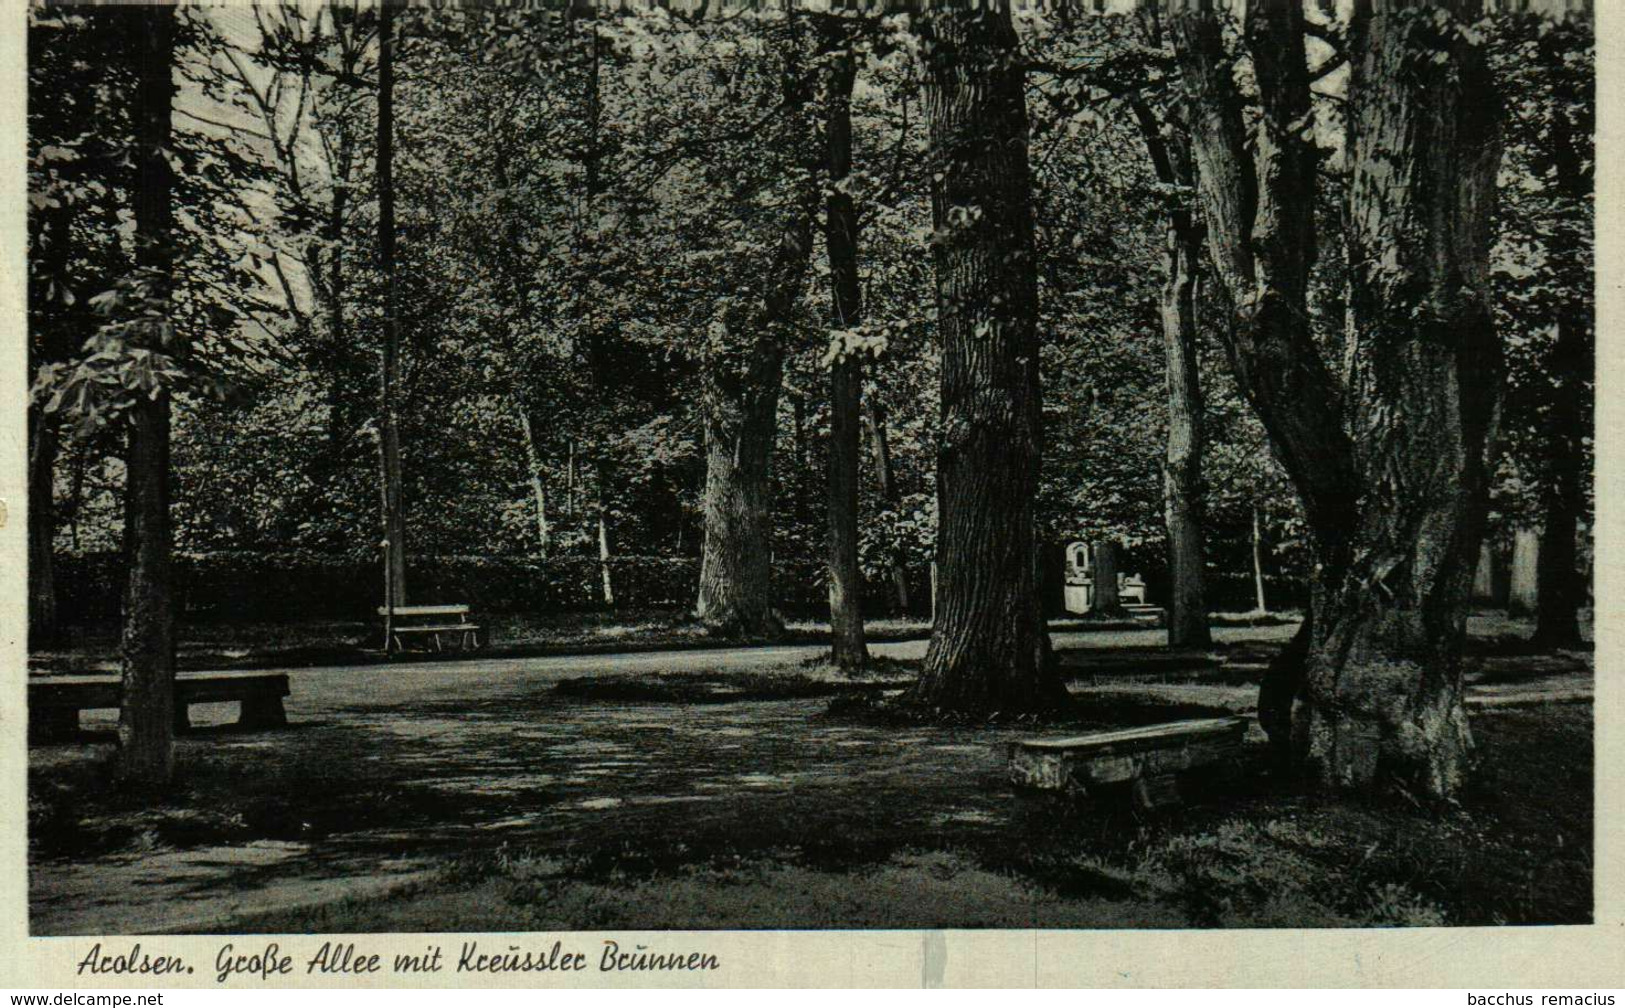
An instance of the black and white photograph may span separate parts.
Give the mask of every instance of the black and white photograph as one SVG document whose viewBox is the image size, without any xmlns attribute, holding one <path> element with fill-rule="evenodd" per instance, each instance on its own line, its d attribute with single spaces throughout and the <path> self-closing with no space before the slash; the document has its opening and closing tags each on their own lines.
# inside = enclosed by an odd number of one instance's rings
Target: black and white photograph
<svg viewBox="0 0 1625 1008">
<path fill-rule="evenodd" d="M 1596 65 L 1591 0 L 575 0 L 522 4 L 336 0 L 31 3 L 8 14 L 26 40 L 26 366 L 15 416 L 26 482 L 26 686 L 26 921 L 28 936 L 263 936 L 685 932 L 681 941 L 583 945 L 590 971 L 680 977 L 722 968 L 696 931 L 1422 929 L 1598 923 L 1596 782 L 1594 719 Z M 534 982 L 557 945 L 447 942 L 441 968 Z"/>
</svg>

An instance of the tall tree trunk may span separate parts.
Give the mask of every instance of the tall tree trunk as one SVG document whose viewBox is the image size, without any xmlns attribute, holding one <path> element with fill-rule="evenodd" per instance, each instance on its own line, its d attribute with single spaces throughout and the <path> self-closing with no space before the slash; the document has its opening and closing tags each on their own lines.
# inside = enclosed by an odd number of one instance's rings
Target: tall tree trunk
<svg viewBox="0 0 1625 1008">
<path fill-rule="evenodd" d="M 705 406 L 706 483 L 703 503 L 705 529 L 696 615 L 714 635 L 766 640 L 781 635 L 784 625 L 772 605 L 771 568 L 771 492 L 770 469 L 783 350 L 774 343 L 756 346 L 744 385 L 753 386 L 748 395 L 728 395 L 719 389 L 708 394 Z"/>
<path fill-rule="evenodd" d="M 169 502 L 170 450 L 170 396 L 162 388 L 155 397 L 139 396 L 131 409 L 126 461 L 125 536 L 128 571 L 121 650 L 122 682 L 116 775 L 126 786 L 160 788 L 173 777 L 175 639 Z M 158 306 L 168 305 L 173 282 L 173 238 L 172 178 L 168 160 L 172 118 L 175 11 L 167 5 L 143 7 L 134 18 L 136 54 L 135 128 L 138 147 L 135 210 L 138 266 L 149 275 L 151 301 Z M 152 350 L 174 341 L 167 320 L 147 327 L 146 340 Z"/>
<path fill-rule="evenodd" d="M 28 645 L 33 648 L 49 645 L 59 640 L 57 597 L 54 574 L 54 542 L 58 521 L 54 490 L 56 463 L 59 453 L 59 437 L 54 417 L 46 417 L 35 407 L 27 411 L 29 433 L 28 514 Z"/>
<path fill-rule="evenodd" d="M 1260 100 L 1255 156 L 1248 156 L 1240 102 L 1211 0 L 1175 0 L 1174 37 L 1193 118 L 1193 145 L 1215 264 L 1232 309 L 1227 346 L 1239 385 L 1256 410 L 1302 498 L 1313 535 L 1317 567 L 1309 619 L 1261 688 L 1260 721 L 1292 763 L 1322 785 L 1360 789 L 1382 781 L 1441 798 L 1457 793 L 1471 746 L 1461 699 L 1460 660 L 1466 600 L 1485 499 L 1484 448 L 1499 395 L 1500 371 L 1485 278 L 1498 143 L 1492 85 L 1470 31 L 1441 30 L 1439 24 L 1474 19 L 1477 4 L 1378 0 L 1356 6 L 1350 90 L 1351 387 L 1347 400 L 1316 350 L 1307 323 L 1306 280 L 1314 252 L 1315 156 L 1304 134 L 1310 108 L 1301 8 L 1250 0 L 1243 25 Z M 1342 426 L 1345 412 L 1359 439 L 1351 441 Z"/>
<path fill-rule="evenodd" d="M 1461 659 L 1471 582 L 1487 505 L 1489 448 L 1503 384 L 1500 346 L 1495 333 L 1488 264 L 1499 150 L 1499 106 L 1493 80 L 1471 29 L 1480 9 L 1470 0 L 1417 4 L 1376 0 L 1356 15 L 1352 33 L 1350 238 L 1352 322 L 1358 343 L 1351 383 L 1356 462 L 1363 491 L 1350 562 L 1334 581 L 1321 581 L 1325 603 L 1316 613 L 1298 743 L 1308 772 L 1323 784 L 1360 788 L 1382 779 L 1429 797 L 1448 798 L 1460 792 L 1471 757 L 1471 738 L 1463 701 Z"/>
<path fill-rule="evenodd" d="M 320 297 L 327 328 L 319 362 L 325 368 L 328 411 L 324 458 L 319 461 L 320 477 L 312 483 L 312 493 L 319 495 L 329 487 L 321 476 L 347 470 L 362 460 L 356 454 L 358 433 L 368 426 L 375 405 L 367 391 L 377 365 L 359 352 L 346 318 L 348 305 L 345 242 L 357 157 L 355 126 L 347 115 L 332 116 L 332 142 L 319 145 L 328 156 L 324 167 L 330 179 L 321 243 L 307 246 L 304 260 L 314 293 Z M 343 93 L 356 86 L 366 46 L 358 31 L 355 12 L 342 7 L 331 8 L 333 42 L 338 46 L 335 84 Z"/>
<path fill-rule="evenodd" d="M 1187 240 L 1176 227 L 1169 228 L 1169 273 L 1163 296 L 1162 310 L 1165 346 L 1169 421 L 1164 469 L 1165 522 L 1169 541 L 1170 577 L 1168 640 L 1169 646 L 1199 646 L 1211 643 L 1204 578 L 1202 460 L 1202 401 L 1197 356 L 1194 286 L 1199 241 Z"/>
<path fill-rule="evenodd" d="M 1358 489 L 1352 444 L 1342 425 L 1343 391 L 1319 354 L 1308 324 L 1307 281 L 1314 256 L 1315 156 L 1303 132 L 1311 105 L 1301 12 L 1291 5 L 1248 0 L 1244 37 L 1253 58 L 1261 115 L 1255 144 L 1249 144 L 1243 108 L 1213 0 L 1170 0 L 1168 26 L 1175 45 L 1188 111 L 1192 153 L 1212 259 L 1229 317 L 1221 335 L 1239 389 L 1257 414 L 1304 505 L 1317 566 L 1331 578 L 1344 567 Z M 1274 661 L 1261 686 L 1259 716 L 1282 767 L 1295 765 L 1291 745 L 1294 704 L 1304 688 L 1307 637 Z"/>
<path fill-rule="evenodd" d="M 1543 365 L 1548 378 L 1544 429 L 1543 534 L 1539 553 L 1536 627 L 1531 642 L 1542 647 L 1574 647 L 1582 644 L 1577 612 L 1585 604 L 1586 584 L 1577 569 L 1576 534 L 1586 517 L 1587 459 L 1582 443 L 1594 433 L 1595 321 L 1590 279 L 1590 241 L 1582 245 L 1571 231 L 1558 228 L 1548 254 L 1556 263 L 1569 264 L 1568 275 L 1582 274 L 1583 281 L 1571 285 L 1557 314 L 1555 346 Z M 1550 149 L 1556 191 L 1572 206 L 1584 207 L 1588 221 L 1594 194 L 1591 161 L 1594 115 L 1585 103 L 1573 103 L 1574 96 L 1559 92 L 1544 97 L 1555 105 L 1550 127 Z M 1552 32 L 1542 37 L 1536 49 L 1542 66 L 1561 75 L 1568 53 L 1562 33 Z M 1565 106 L 1575 108 L 1579 115 L 1571 117 Z"/>
<path fill-rule="evenodd" d="M 1103 619 L 1127 619 L 1127 612 L 1121 602 L 1119 587 L 1119 559 L 1117 543 L 1111 540 L 1102 540 L 1093 544 L 1091 552 L 1092 566 L 1093 595 L 1090 610 L 1090 616 Z"/>
<path fill-rule="evenodd" d="M 1507 603 L 1507 614 L 1514 617 L 1526 617 L 1534 615 L 1538 609 L 1539 571 L 1542 540 L 1542 531 L 1538 529 L 1515 529 L 1510 565 L 1510 581 Z"/>
<path fill-rule="evenodd" d="M 1263 569 L 1263 549 L 1259 508 L 1255 504 L 1252 508 L 1252 562 L 1255 593 L 1255 612 L 1261 614 L 1268 613 L 1266 591 Z"/>
<path fill-rule="evenodd" d="M 806 440 L 806 397 L 793 389 L 789 394 L 792 419 L 792 444 L 797 477 L 804 472 L 807 464 Z"/>
<path fill-rule="evenodd" d="M 1481 543 L 1479 557 L 1476 567 L 1472 587 L 1472 602 L 1476 604 L 1491 604 L 1494 597 L 1494 551 L 1491 543 L 1487 539 Z"/>
<path fill-rule="evenodd" d="M 862 371 L 861 350 L 843 346 L 830 366 L 831 420 L 827 481 L 829 525 L 828 560 L 833 663 L 842 670 L 855 671 L 868 664 L 862 604 L 863 583 L 859 567 L 858 522 Z M 849 29 L 835 16 L 820 19 L 827 59 L 823 81 L 825 149 L 829 181 L 825 206 L 824 235 L 831 282 L 832 329 L 842 333 L 854 329 L 862 319 L 858 270 L 858 219 L 853 199 L 843 186 L 851 169 L 852 135 L 850 104 L 856 69 Z"/>
<path fill-rule="evenodd" d="M 1169 646 L 1202 646 L 1211 643 L 1204 580 L 1202 459 L 1203 449 L 1203 403 L 1198 366 L 1196 291 L 1202 236 L 1188 208 L 1171 211 L 1166 234 L 1166 274 L 1161 303 L 1169 416 L 1164 469 L 1164 499 L 1170 563 L 1170 584 L 1167 628 Z"/>
<path fill-rule="evenodd" d="M 1197 344 L 1197 295 L 1204 233 L 1189 204 L 1169 207 L 1165 229 L 1165 273 L 1160 310 L 1164 339 L 1169 421 L 1163 471 L 1165 520 L 1170 568 L 1167 625 L 1169 646 L 1201 646 L 1211 643 L 1204 579 L 1202 462 L 1203 456 L 1203 407 Z M 1161 123 L 1145 100 L 1135 99 L 1132 106 L 1160 183 L 1188 188 L 1194 184 L 1191 149 L 1182 123 Z M 1161 48 L 1163 35 L 1154 3 L 1140 9 L 1140 18 L 1150 44 Z"/>
<path fill-rule="evenodd" d="M 1537 566 L 1536 627 L 1530 643 L 1543 648 L 1576 647 L 1582 643 L 1578 620 L 1581 583 L 1575 568 L 1578 515 L 1570 500 L 1554 500 L 1547 508 L 1543 526 Z"/>
<path fill-rule="evenodd" d="M 535 506 L 539 553 L 545 558 L 550 548 L 550 532 L 547 513 L 545 480 L 528 410 L 523 403 L 516 400 L 514 406 L 519 419 Z"/>
<path fill-rule="evenodd" d="M 348 212 L 347 201 L 353 156 L 353 146 L 348 127 L 340 125 L 336 145 L 336 172 L 325 230 L 328 247 L 326 302 L 328 349 L 333 361 L 333 372 L 328 385 L 329 407 L 328 442 L 336 464 L 360 423 L 357 411 L 350 401 L 358 389 L 345 315 L 344 225 Z"/>
<path fill-rule="evenodd" d="M 938 578 L 933 631 L 920 679 L 907 696 L 930 709 L 975 714 L 1042 711 L 1063 705 L 1068 697 L 1054 667 L 1039 596 L 1040 573 L 1033 521 L 1041 455 L 1041 399 L 1028 124 L 1020 50 L 1008 10 L 997 6 L 984 10 L 942 8 L 919 19 L 932 154 L 934 245 L 938 325 L 941 341 L 941 434 L 938 457 Z"/>
<path fill-rule="evenodd" d="M 885 412 L 873 396 L 862 401 L 864 422 L 868 429 L 875 464 L 880 497 L 888 508 L 894 508 L 898 501 L 898 496 L 890 451 Z M 912 609 L 907 569 L 901 558 L 895 555 L 890 559 L 890 572 L 899 613 L 906 614 Z"/>
<path fill-rule="evenodd" d="M 615 603 L 612 575 L 609 562 L 611 558 L 605 487 L 607 482 L 606 467 L 601 461 L 595 464 L 597 538 L 601 581 L 602 601 L 606 607 L 613 607 Z"/>
<path fill-rule="evenodd" d="M 28 365 L 30 374 L 37 376 L 43 366 L 69 359 L 96 324 L 68 302 L 81 303 L 73 294 L 69 268 L 73 208 L 65 203 L 47 212 L 31 212 L 29 311 Z M 59 640 L 57 596 L 54 573 L 54 542 L 60 518 L 55 498 L 56 467 L 61 452 L 60 417 L 47 415 L 41 406 L 31 405 L 26 410 L 26 434 L 28 450 L 27 504 L 28 548 L 28 629 L 31 648 Z"/>
<path fill-rule="evenodd" d="M 568 440 L 567 449 L 566 492 L 566 514 L 568 518 L 574 519 L 576 515 L 577 479 L 576 449 L 575 439 Z"/>
<path fill-rule="evenodd" d="M 402 489 L 402 465 L 400 435 L 396 410 L 396 391 L 400 382 L 400 341 L 396 279 L 396 247 L 393 176 L 393 149 L 394 25 L 396 0 L 384 0 L 379 13 L 378 95 L 376 169 L 379 211 L 379 261 L 384 297 L 379 378 L 380 481 L 384 540 L 384 568 L 387 603 L 396 607 L 407 603 L 406 564 L 407 550 Z"/>
<path fill-rule="evenodd" d="M 703 506 L 705 530 L 696 616 L 715 635 L 767 640 L 782 635 L 784 625 L 774 608 L 771 587 L 771 469 L 788 318 L 800 298 L 810 260 L 817 203 L 818 154 L 808 118 L 809 90 L 802 63 L 794 15 L 790 17 L 783 50 L 784 142 L 796 154 L 800 175 L 772 257 L 761 272 L 760 296 L 751 308 L 717 320 L 702 371 L 702 412 L 706 454 L 706 480 Z"/>
<path fill-rule="evenodd" d="M 1545 648 L 1576 647 L 1582 643 L 1577 613 L 1584 601 L 1585 587 L 1577 570 L 1576 536 L 1584 514 L 1586 471 L 1581 439 L 1589 434 L 1590 418 L 1586 401 L 1577 392 L 1592 368 L 1592 341 L 1588 319 L 1574 317 L 1578 313 L 1566 312 L 1558 320 L 1556 345 L 1549 366 L 1558 380 L 1548 413 L 1548 430 L 1543 440 L 1546 456 L 1543 522 L 1538 554 L 1535 608 L 1536 627 L 1530 642 Z"/>
</svg>

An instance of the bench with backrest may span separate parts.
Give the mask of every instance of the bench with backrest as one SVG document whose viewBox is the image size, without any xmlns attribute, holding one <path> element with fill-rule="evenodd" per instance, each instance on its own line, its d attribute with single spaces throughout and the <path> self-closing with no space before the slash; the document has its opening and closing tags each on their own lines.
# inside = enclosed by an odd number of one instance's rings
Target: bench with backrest
<svg viewBox="0 0 1625 1008">
<path fill-rule="evenodd" d="M 1221 771 L 1234 769 L 1250 719 L 1240 716 L 1171 722 L 1062 738 L 1020 740 L 1010 744 L 1009 769 L 1011 781 L 1019 786 L 1087 795 L 1092 788 L 1129 784 L 1136 802 L 1147 809 L 1178 802 L 1177 775 L 1206 767 Z"/>
<path fill-rule="evenodd" d="M 174 717 L 178 732 L 190 727 L 189 705 L 194 703 L 239 702 L 239 727 L 257 729 L 283 726 L 287 723 L 283 699 L 290 691 L 286 673 L 240 672 L 177 673 L 174 688 Z M 105 674 L 30 677 L 28 684 L 28 712 L 30 737 L 40 740 L 69 738 L 78 730 L 80 710 L 120 707 L 122 683 L 118 675 Z"/>
<path fill-rule="evenodd" d="M 386 620 L 387 631 L 386 652 L 406 651 L 406 642 L 415 638 L 425 640 L 436 651 L 444 650 L 444 637 L 456 640 L 462 649 L 478 648 L 480 626 L 469 620 L 470 607 L 466 605 L 419 605 L 411 606 L 378 607 L 377 615 Z"/>
</svg>

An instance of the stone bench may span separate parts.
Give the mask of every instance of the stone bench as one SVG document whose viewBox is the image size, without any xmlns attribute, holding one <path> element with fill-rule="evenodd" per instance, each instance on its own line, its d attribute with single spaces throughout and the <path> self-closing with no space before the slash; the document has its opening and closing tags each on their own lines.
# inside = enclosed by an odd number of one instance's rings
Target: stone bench
<svg viewBox="0 0 1625 1008">
<path fill-rule="evenodd" d="M 1093 788 L 1115 785 L 1130 785 L 1135 802 L 1146 809 L 1179 802 L 1176 774 L 1209 766 L 1222 771 L 1233 767 L 1250 721 L 1244 717 L 1225 717 L 1173 722 L 1062 738 L 1019 740 L 1009 746 L 1009 776 L 1017 786 L 1086 795 Z"/>
<path fill-rule="evenodd" d="M 192 703 L 239 702 L 239 727 L 257 729 L 285 726 L 287 722 L 282 698 L 291 693 L 286 673 L 240 672 L 177 673 L 174 689 L 174 717 L 177 732 L 190 727 L 188 708 Z M 28 682 L 29 735 L 34 740 L 70 739 L 78 729 L 79 710 L 120 707 L 122 682 L 116 674 L 31 677 Z"/>
</svg>

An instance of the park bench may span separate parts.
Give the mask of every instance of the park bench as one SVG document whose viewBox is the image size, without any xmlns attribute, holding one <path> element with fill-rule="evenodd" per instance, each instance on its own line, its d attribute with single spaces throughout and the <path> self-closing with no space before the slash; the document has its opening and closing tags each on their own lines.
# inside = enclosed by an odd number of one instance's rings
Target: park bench
<svg viewBox="0 0 1625 1008">
<path fill-rule="evenodd" d="M 1135 803 L 1148 809 L 1179 802 L 1176 774 L 1208 767 L 1222 772 L 1234 768 L 1249 721 L 1241 716 L 1179 721 L 1063 738 L 1019 740 L 1010 744 L 1009 772 L 1012 782 L 1023 787 L 1087 795 L 1091 788 L 1130 784 Z"/>
<path fill-rule="evenodd" d="M 240 672 L 177 673 L 174 687 L 174 718 L 177 731 L 185 731 L 190 725 L 188 706 L 194 703 L 239 702 L 239 727 L 257 729 L 284 726 L 287 722 L 282 698 L 290 693 L 288 676 L 284 673 Z M 106 674 L 31 677 L 28 682 L 28 708 L 30 737 L 40 740 L 70 738 L 78 729 L 80 710 L 120 707 L 122 688 L 120 676 Z"/>
<path fill-rule="evenodd" d="M 449 636 L 458 641 L 460 647 L 466 650 L 478 647 L 480 626 L 469 621 L 469 605 L 419 605 L 410 606 L 378 607 L 377 616 L 386 619 L 387 635 L 386 652 L 405 651 L 407 640 L 416 637 L 426 638 L 437 652 L 444 649 L 443 636 Z"/>
</svg>

